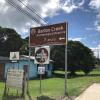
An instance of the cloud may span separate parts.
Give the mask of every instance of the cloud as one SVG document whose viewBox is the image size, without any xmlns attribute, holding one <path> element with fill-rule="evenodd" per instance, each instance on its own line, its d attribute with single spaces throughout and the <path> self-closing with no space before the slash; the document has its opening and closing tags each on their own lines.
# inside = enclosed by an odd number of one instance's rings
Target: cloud
<svg viewBox="0 0 100 100">
<path fill-rule="evenodd" d="M 79 8 L 77 6 L 73 4 L 71 0 L 67 0 L 67 2 L 66 0 L 64 4 L 61 4 L 61 9 L 65 11 L 67 13 L 71 13 L 73 10 Z"/>
<path fill-rule="evenodd" d="M 94 31 L 100 32 L 100 20 L 95 20 L 94 25 L 94 27 L 90 27 L 84 28 L 88 31 L 91 31 L 96 30 Z"/>
<path fill-rule="evenodd" d="M 78 41 L 80 41 L 84 38 L 69 38 L 69 40 Z"/>
<path fill-rule="evenodd" d="M 87 27 L 86 30 L 88 31 L 92 31 L 94 29 L 91 27 Z"/>
<path fill-rule="evenodd" d="M 89 48 L 93 51 L 95 57 L 98 58 L 100 58 L 100 45 L 96 46 L 98 47 L 93 47 Z"/>
<path fill-rule="evenodd" d="M 89 4 L 90 8 L 95 10 L 96 12 L 96 19 L 94 23 L 94 27 L 96 27 L 94 29 L 99 32 L 100 32 L 100 0 L 91 0 Z"/>
<path fill-rule="evenodd" d="M 95 30 L 100 32 L 100 20 L 97 20 L 94 22 Z"/>
<path fill-rule="evenodd" d="M 34 21 L 29 18 L 17 10 L 6 2 L 6 0 L 0 0 L 0 26 L 9 28 L 13 28 L 20 34 L 24 37 L 27 33 L 27 35 L 30 34 L 26 32 L 29 32 L 30 27 L 37 26 L 41 25 L 39 24 L 38 24 Z M 33 11 L 36 11 L 42 18 L 43 19 L 47 17 L 52 17 L 60 14 L 58 13 L 62 10 L 67 13 L 70 13 L 76 9 L 80 8 L 84 3 L 84 0 L 81 0 L 81 2 L 72 2 L 75 0 L 21 0 L 23 3 L 29 7 L 33 7 L 35 10 Z M 24 5 L 19 2 L 19 0 L 16 0 L 16 4 L 19 4 L 21 8 L 29 12 L 34 18 L 38 18 L 38 20 L 42 23 L 44 23 L 43 20 L 42 20 L 35 14 L 31 11 L 28 10 Z M 10 0 L 12 1 L 14 0 Z"/>
<path fill-rule="evenodd" d="M 91 0 L 89 4 L 90 8 L 95 10 L 97 13 L 97 18 L 100 19 L 100 0 Z"/>
<path fill-rule="evenodd" d="M 92 9 L 96 9 L 98 11 L 100 8 L 100 0 L 91 0 L 89 4 Z"/>
<path fill-rule="evenodd" d="M 62 10 L 63 10 L 67 13 L 70 13 L 76 9 L 78 9 L 82 6 L 84 6 L 82 5 L 86 2 L 83 0 L 76 2 L 76 0 L 66 0 L 66 1 L 62 3 L 60 1 L 60 6 Z"/>
<path fill-rule="evenodd" d="M 29 32 L 30 27 L 37 26 L 41 25 L 39 24 L 38 24 L 34 21 L 29 18 L 20 12 L 10 5 L 4 0 L 0 0 L 0 26 L 9 28 L 13 28 L 20 34 L 24 37 L 24 33 L 25 34 L 27 33 L 28 36 L 28 33 L 27 32 Z M 26 5 L 21 4 L 19 1 L 16 1 L 16 4 L 20 5 L 20 7 L 27 11 L 35 18 L 37 18 L 37 15 L 33 13 L 32 14 L 32 10 L 30 13 L 28 9 L 26 9 L 25 5 L 33 7 L 34 7 L 35 11 L 42 17 L 43 20 L 46 17 L 50 16 L 54 16 L 57 15 L 57 11 L 59 10 L 59 0 L 35 0 L 37 1 L 33 0 L 22 0 L 22 2 Z M 37 19 L 41 22 L 42 22 L 44 21 L 39 18 Z"/>
</svg>

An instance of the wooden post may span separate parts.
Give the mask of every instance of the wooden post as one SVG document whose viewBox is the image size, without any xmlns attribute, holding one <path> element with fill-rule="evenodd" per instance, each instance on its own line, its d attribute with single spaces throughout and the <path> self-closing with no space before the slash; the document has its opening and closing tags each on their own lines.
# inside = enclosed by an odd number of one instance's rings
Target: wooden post
<svg viewBox="0 0 100 100">
<path fill-rule="evenodd" d="M 42 78 L 42 74 L 40 74 L 40 95 L 42 92 L 42 86 L 41 82 Z"/>
</svg>

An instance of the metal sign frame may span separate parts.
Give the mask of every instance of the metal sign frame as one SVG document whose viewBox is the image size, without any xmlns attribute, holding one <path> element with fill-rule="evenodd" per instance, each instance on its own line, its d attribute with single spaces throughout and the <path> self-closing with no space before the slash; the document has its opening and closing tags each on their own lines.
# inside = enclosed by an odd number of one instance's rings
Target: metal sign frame
<svg viewBox="0 0 100 100">
<path fill-rule="evenodd" d="M 45 46 L 50 45 L 48 46 L 57 45 L 65 45 L 65 79 L 64 90 L 64 94 L 65 96 L 68 95 L 67 88 L 67 50 L 68 36 L 68 22 L 64 22 L 66 23 L 66 29 L 67 27 L 66 34 L 66 39 L 65 44 L 57 44 L 59 43 L 55 44 L 57 43 L 53 44 L 49 44 L 37 45 L 38 46 L 34 45 L 36 46 L 31 46 L 30 43 L 30 33 L 29 36 L 29 63 L 28 70 L 28 74 L 27 87 L 27 91 L 28 93 L 29 84 L 28 80 L 29 82 L 29 71 L 30 63 L 31 49 L 32 47 L 36 47 L 39 46 L 37 47 Z"/>
</svg>

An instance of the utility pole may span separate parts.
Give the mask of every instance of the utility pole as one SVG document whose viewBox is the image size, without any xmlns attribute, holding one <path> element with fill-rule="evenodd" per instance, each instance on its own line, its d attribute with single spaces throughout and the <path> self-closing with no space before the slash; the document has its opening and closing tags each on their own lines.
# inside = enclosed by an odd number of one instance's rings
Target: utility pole
<svg viewBox="0 0 100 100">
<path fill-rule="evenodd" d="M 99 50 L 100 50 L 98 45 L 98 64 L 99 62 Z"/>
<path fill-rule="evenodd" d="M 97 63 L 99 63 L 100 55 L 99 56 L 100 52 L 100 47 L 99 49 L 100 46 L 99 46 L 95 49 L 93 49 L 94 56 L 97 58 Z"/>
</svg>

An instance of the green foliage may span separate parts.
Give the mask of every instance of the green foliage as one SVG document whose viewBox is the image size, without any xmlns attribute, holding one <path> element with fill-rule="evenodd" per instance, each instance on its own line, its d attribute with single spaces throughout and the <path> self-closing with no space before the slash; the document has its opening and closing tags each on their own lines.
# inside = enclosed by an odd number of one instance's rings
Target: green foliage
<svg viewBox="0 0 100 100">
<path fill-rule="evenodd" d="M 64 70 L 65 62 L 65 46 L 63 45 L 59 45 L 61 46 L 55 46 L 51 47 L 51 51 L 50 56 L 51 54 L 51 59 L 54 61 L 53 66 L 54 64 L 54 69 L 59 69 Z"/>
<path fill-rule="evenodd" d="M 88 74 L 91 70 L 92 72 L 93 67 L 94 69 L 95 59 L 92 52 L 88 47 L 84 46 L 81 42 L 77 41 L 69 41 L 68 44 L 68 70 L 72 73 L 73 73 L 78 70 L 82 70 L 86 73 L 84 74 Z"/>
<path fill-rule="evenodd" d="M 79 70 L 83 70 L 85 73 L 86 74 L 87 74 L 94 68 L 95 60 L 92 52 L 88 47 L 84 46 L 81 42 L 77 41 L 69 41 L 68 43 L 67 52 L 67 56 L 68 60 L 67 58 L 68 66 L 68 71 L 72 72 L 71 73 L 71 74 L 75 74 L 75 71 Z M 64 70 L 65 58 L 65 46 L 53 46 L 51 49 L 51 59 L 54 60 L 54 68 L 56 69 L 60 69 Z"/>
<path fill-rule="evenodd" d="M 20 36 L 14 29 L 4 28 L 0 28 L 0 56 L 9 56 L 9 53 L 12 51 L 19 51 L 20 48 L 22 44 L 22 40 Z"/>
<path fill-rule="evenodd" d="M 26 37 L 27 38 L 23 39 L 23 43 L 20 49 L 20 54 L 23 55 L 28 55 L 29 53 L 29 49 L 28 45 L 29 43 L 28 39 L 30 38 Z"/>
<path fill-rule="evenodd" d="M 23 39 L 23 44 L 20 49 L 20 54 L 23 55 L 29 55 L 29 37 L 25 37 L 27 38 Z M 35 48 L 31 48 L 31 56 L 35 56 L 34 55 Z"/>
<path fill-rule="evenodd" d="M 63 78 L 59 77 L 55 77 L 53 78 L 43 79 L 42 82 L 42 94 L 40 94 L 39 88 L 40 84 L 39 85 L 40 80 L 34 79 L 35 80 L 30 80 L 29 83 L 29 94 L 30 94 L 28 97 L 27 93 L 25 96 L 25 100 L 30 100 L 29 98 L 30 95 L 31 99 L 32 100 L 37 100 L 37 96 L 38 97 L 42 95 L 50 98 L 55 98 L 55 100 L 60 98 L 59 97 L 64 95 L 64 77 Z M 79 93 L 82 93 L 86 88 L 92 84 L 94 83 L 92 82 L 100 83 L 100 70 L 93 70 L 90 74 L 89 76 L 85 76 L 84 73 L 80 72 L 76 72 L 78 76 L 79 77 L 72 78 L 67 80 L 67 91 L 69 96 L 77 96 L 81 94 Z M 4 82 L 0 82 L 0 100 L 2 100 L 2 97 L 4 92 L 5 84 Z M 10 97 L 11 96 L 14 96 L 14 94 L 17 95 L 15 90 L 15 93 L 12 93 L 11 89 L 9 92 Z M 58 71 L 54 73 L 62 74 L 64 76 L 64 71 L 60 71 L 58 72 Z M 41 99 L 44 100 L 46 99 Z"/>
</svg>

